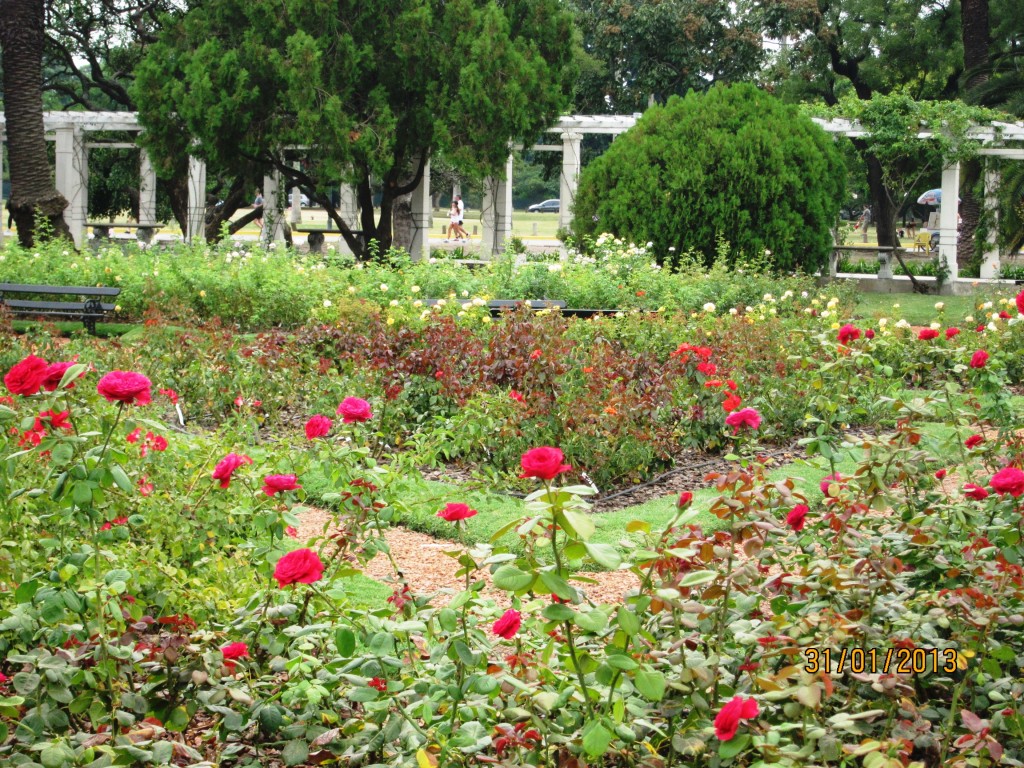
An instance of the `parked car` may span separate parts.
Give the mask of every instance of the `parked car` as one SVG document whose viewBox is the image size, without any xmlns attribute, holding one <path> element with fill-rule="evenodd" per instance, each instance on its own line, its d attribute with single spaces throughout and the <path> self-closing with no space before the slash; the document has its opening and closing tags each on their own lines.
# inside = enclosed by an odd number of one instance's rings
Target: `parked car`
<svg viewBox="0 0 1024 768">
<path fill-rule="evenodd" d="M 306 208 L 310 206 L 310 201 L 308 197 L 305 193 L 300 193 L 300 203 L 301 207 Z"/>
<path fill-rule="evenodd" d="M 560 200 L 556 199 L 549 199 L 537 204 L 532 205 L 527 208 L 528 212 L 549 212 L 558 213 L 560 210 Z"/>
</svg>

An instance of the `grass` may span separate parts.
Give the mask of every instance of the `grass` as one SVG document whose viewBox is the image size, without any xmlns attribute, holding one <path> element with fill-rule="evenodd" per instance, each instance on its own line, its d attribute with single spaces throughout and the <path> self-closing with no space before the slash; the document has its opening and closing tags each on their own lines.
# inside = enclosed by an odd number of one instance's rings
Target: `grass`
<svg viewBox="0 0 1024 768">
<path fill-rule="evenodd" d="M 121 336 L 140 327 L 138 324 L 118 323 L 97 323 L 96 330 L 96 335 L 105 338 Z M 79 321 L 59 321 L 57 322 L 45 322 L 46 325 L 56 330 L 56 335 L 65 336 L 70 336 L 76 333 L 85 333 L 84 325 Z M 12 322 L 13 329 L 19 333 L 23 333 L 31 329 L 37 329 L 42 323 L 30 320 L 16 320 Z"/>
<path fill-rule="evenodd" d="M 887 294 L 861 293 L 854 313 L 859 319 L 874 320 L 885 317 L 895 320 L 903 318 L 913 325 L 923 326 L 935 322 L 941 322 L 943 326 L 963 324 L 965 316 L 974 316 L 979 323 L 983 313 L 977 307 L 987 301 L 994 301 L 996 310 L 1001 307 L 998 303 L 999 297 L 1011 298 L 1016 294 L 1012 289 L 983 291 L 971 296 L 941 296 L 914 294 Z M 945 306 L 941 313 L 935 309 L 936 302 L 940 302 Z"/>
</svg>

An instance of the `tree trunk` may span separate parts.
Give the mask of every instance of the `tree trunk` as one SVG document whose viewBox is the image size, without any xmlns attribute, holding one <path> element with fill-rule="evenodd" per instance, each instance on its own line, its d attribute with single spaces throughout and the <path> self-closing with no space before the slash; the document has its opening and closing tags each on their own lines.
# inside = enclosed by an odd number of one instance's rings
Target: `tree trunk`
<svg viewBox="0 0 1024 768">
<path fill-rule="evenodd" d="M 988 78 L 983 69 L 989 62 L 989 15 L 988 0 L 961 0 L 961 28 L 964 53 L 964 67 L 967 77 L 964 86 L 966 90 L 974 89 Z M 964 163 L 961 169 L 961 200 L 960 211 L 962 225 L 957 246 L 957 261 L 961 271 L 974 260 L 978 250 L 975 243 L 975 235 L 981 219 L 982 202 L 976 193 L 982 174 L 981 160 L 974 159 Z"/>
<path fill-rule="evenodd" d="M 48 219 L 53 232 L 58 236 L 71 237 L 62 215 L 69 202 L 54 188 L 43 123 L 42 82 L 42 60 L 44 44 L 44 0 L 0 0 L 0 48 L 2 52 L 4 106 L 11 184 L 11 196 L 8 205 L 18 230 L 19 241 L 24 248 L 33 247 L 35 240 L 35 218 L 37 214 Z"/>
</svg>

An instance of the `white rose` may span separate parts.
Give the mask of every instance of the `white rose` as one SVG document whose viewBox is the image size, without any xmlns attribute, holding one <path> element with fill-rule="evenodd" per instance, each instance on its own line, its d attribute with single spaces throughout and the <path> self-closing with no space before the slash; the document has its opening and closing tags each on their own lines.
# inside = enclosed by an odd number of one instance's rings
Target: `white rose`
<svg viewBox="0 0 1024 768">
<path fill-rule="evenodd" d="M 328 299 L 323 300 L 323 307 L 328 308 L 332 306 L 332 302 Z"/>
<path fill-rule="evenodd" d="M 381 292 L 386 292 L 389 290 L 389 286 L 387 284 L 383 283 L 379 286 Z"/>
<path fill-rule="evenodd" d="M 934 308 L 938 311 L 942 311 L 944 308 L 944 303 L 940 301 L 935 303 Z"/>
<path fill-rule="evenodd" d="M 703 307 L 704 311 L 711 313 L 715 312 L 716 308 L 715 304 L 711 302 L 707 302 Z"/>
<path fill-rule="evenodd" d="M 421 289 L 418 285 L 412 285 L 410 289 L 412 293 L 419 293 Z"/>
</svg>

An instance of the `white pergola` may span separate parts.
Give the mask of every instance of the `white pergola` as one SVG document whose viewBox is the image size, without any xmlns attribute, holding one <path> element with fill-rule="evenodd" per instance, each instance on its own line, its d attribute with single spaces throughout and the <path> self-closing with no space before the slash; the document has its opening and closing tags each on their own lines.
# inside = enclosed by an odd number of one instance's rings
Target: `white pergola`
<svg viewBox="0 0 1024 768">
<path fill-rule="evenodd" d="M 134 137 L 143 130 L 134 112 L 46 112 L 43 123 L 49 137 L 56 142 L 56 189 L 70 201 L 64 216 L 78 248 L 84 244 L 87 218 L 88 150 L 92 148 L 134 148 Z M 560 138 L 558 143 L 534 145 L 533 151 L 562 151 L 559 225 L 569 227 L 580 171 L 580 147 L 585 133 L 619 135 L 635 125 L 640 114 L 627 115 L 575 115 L 562 117 L 547 132 Z M 512 157 L 510 153 L 503 175 L 485 178 L 482 214 L 484 251 L 499 254 L 511 232 L 512 210 Z M 997 123 L 970 129 L 968 139 L 983 143 L 978 154 L 1024 161 L 1024 123 Z M 206 208 L 206 168 L 204 162 L 194 156 L 189 160 L 187 241 L 203 240 Z M 414 235 L 410 250 L 415 259 L 429 254 L 428 237 L 432 214 L 428 164 L 421 183 L 412 196 Z M 941 207 L 939 256 L 949 269 L 949 281 L 956 281 L 957 206 L 945 206 Z M 156 225 L 156 176 L 147 153 L 140 148 L 140 226 Z M 280 176 L 264 177 L 265 240 L 283 239 L 277 204 Z M 814 121 L 828 133 L 854 137 L 868 135 L 866 130 L 855 122 L 842 118 Z M 995 243 L 994 227 L 981 269 L 981 277 L 998 277 L 1001 257 Z M 354 188 L 342 185 L 339 213 L 346 221 L 356 222 L 358 210 Z M 942 170 L 943 199 L 957 199 L 959 182 L 959 164 L 954 164 Z M 132 135 L 132 142 L 88 141 L 88 134 L 96 132 L 124 132 Z M 996 208 L 995 192 L 1000 178 L 995 171 L 986 172 L 986 206 Z M 300 195 L 294 189 L 291 204 L 291 221 L 301 221 Z M 0 150 L 5 139 L 5 117 L 0 113 Z M 921 131 L 917 137 L 923 141 L 932 137 L 932 131 Z M 2 175 L 2 155 L 0 151 L 0 171 Z"/>
</svg>

